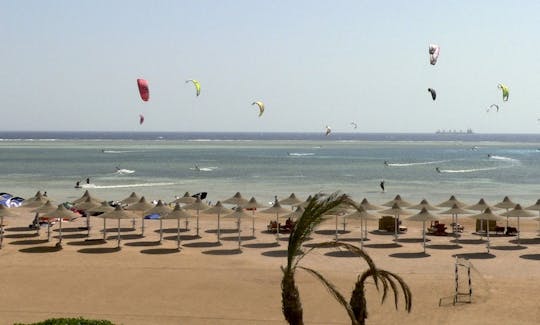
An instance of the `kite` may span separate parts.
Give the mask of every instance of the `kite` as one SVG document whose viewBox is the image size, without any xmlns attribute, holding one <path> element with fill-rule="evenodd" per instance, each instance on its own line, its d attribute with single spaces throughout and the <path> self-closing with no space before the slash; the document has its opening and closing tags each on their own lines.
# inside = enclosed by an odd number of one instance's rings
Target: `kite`
<svg viewBox="0 0 540 325">
<path fill-rule="evenodd" d="M 491 108 L 496 108 L 497 113 L 499 110 L 499 106 L 497 104 L 493 104 L 488 107 L 486 111 L 489 112 Z"/>
<path fill-rule="evenodd" d="M 141 126 L 144 122 L 144 116 L 141 114 L 139 114 L 139 123 Z"/>
<path fill-rule="evenodd" d="M 429 47 L 430 63 L 431 65 L 435 65 L 439 56 L 439 52 L 440 50 L 439 46 L 434 44 L 430 44 Z"/>
<path fill-rule="evenodd" d="M 353 120 L 350 124 L 352 125 L 354 129 L 357 129 L 358 126 L 357 123 L 356 124 Z"/>
<path fill-rule="evenodd" d="M 327 125 L 326 128 L 325 135 L 328 136 L 331 132 L 331 128 Z"/>
<path fill-rule="evenodd" d="M 436 96 L 436 91 L 434 89 L 430 88 L 428 88 L 428 90 L 431 94 L 432 99 L 435 100 L 437 95 Z"/>
<path fill-rule="evenodd" d="M 186 80 L 186 83 L 191 82 L 193 83 L 196 89 L 196 96 L 198 97 L 200 94 L 201 87 L 199 82 L 197 80 L 189 79 L 191 80 Z"/>
<path fill-rule="evenodd" d="M 259 109 L 259 116 L 258 114 L 259 118 L 263 114 L 265 109 L 264 104 L 264 103 L 260 101 L 256 101 L 251 104 L 253 105 L 257 105 Z"/>
<path fill-rule="evenodd" d="M 508 101 L 509 93 L 509 88 L 503 84 L 499 83 L 497 87 L 502 90 L 502 93 L 503 101 Z"/>
<path fill-rule="evenodd" d="M 137 79 L 137 82 L 140 95 L 142 100 L 144 101 L 148 101 L 149 99 L 149 89 L 147 80 L 143 79 Z"/>
</svg>

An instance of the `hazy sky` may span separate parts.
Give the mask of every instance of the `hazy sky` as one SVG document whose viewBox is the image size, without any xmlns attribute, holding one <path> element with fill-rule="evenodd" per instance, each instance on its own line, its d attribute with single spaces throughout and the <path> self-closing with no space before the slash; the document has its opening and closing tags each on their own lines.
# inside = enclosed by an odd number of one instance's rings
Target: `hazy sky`
<svg viewBox="0 0 540 325">
<path fill-rule="evenodd" d="M 133 1 L 50 1 L 0 0 L 1 69 L 0 75 L 2 130 L 189 131 L 276 131 L 323 132 L 326 124 L 336 132 L 433 132 L 438 129 L 473 129 L 480 133 L 535 133 L 540 131 L 540 40 L 540 2 L 536 1 L 332 1 L 225 1 Z M 147 78 L 150 88 L 150 102 L 144 102 L 138 96 L 136 78 Z M 434 67 L 429 64 L 428 47 L 431 42 L 441 46 L 439 61 Z M 510 100 L 504 103 L 497 85 L 500 81 L 510 88 Z M 184 83 L 188 79 L 198 79 L 203 87 L 197 99 L 193 85 Z M 266 110 L 261 118 L 252 103 L 255 99 L 265 102 Z M 485 111 L 493 102 L 502 107 L 498 113 Z M 433 102 L 427 90 L 430 86 L 437 90 L 437 100 Z M 147 118 L 143 125 L 137 124 L 140 112 Z M 351 129 L 350 121 L 358 123 L 358 130 Z"/>
</svg>

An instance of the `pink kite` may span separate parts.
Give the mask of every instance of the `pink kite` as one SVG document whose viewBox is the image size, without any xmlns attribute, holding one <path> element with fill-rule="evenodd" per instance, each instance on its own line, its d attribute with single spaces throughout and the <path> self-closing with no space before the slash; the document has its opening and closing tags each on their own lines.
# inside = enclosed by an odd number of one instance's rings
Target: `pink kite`
<svg viewBox="0 0 540 325">
<path fill-rule="evenodd" d="M 148 101 L 149 99 L 149 89 L 147 80 L 143 79 L 137 79 L 137 82 L 140 95 L 142 100 L 144 101 Z"/>
</svg>

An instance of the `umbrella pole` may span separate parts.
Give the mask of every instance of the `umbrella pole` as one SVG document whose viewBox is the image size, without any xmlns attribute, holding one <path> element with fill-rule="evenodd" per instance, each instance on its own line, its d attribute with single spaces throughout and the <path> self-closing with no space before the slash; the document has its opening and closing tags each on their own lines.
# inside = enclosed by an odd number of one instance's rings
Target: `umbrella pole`
<svg viewBox="0 0 540 325">
<path fill-rule="evenodd" d="M 237 226 L 238 224 L 238 250 L 241 251 L 241 228 L 240 230 L 241 224 L 241 219 L 242 218 L 238 217 Z"/>
<path fill-rule="evenodd" d="M 252 237 L 255 237 L 254 232 L 255 234 L 255 210 L 253 210 L 252 219 Z"/>
<path fill-rule="evenodd" d="M 107 231 L 106 228 L 106 218 L 103 218 L 103 240 L 106 241 L 106 235 Z"/>
<path fill-rule="evenodd" d="M 338 241 L 338 217 L 336 214 L 335 219 L 335 241 Z"/>
<path fill-rule="evenodd" d="M 145 230 L 144 223 L 144 216 L 142 218 L 141 231 L 141 235 L 143 238 L 144 234 L 144 228 Z"/>
<path fill-rule="evenodd" d="M 186 216 L 185 222 L 185 226 L 186 232 L 188 229 L 188 222 L 189 224 L 188 219 Z"/>
<path fill-rule="evenodd" d="M 460 233 L 456 232 L 456 245 L 459 245 L 459 234 Z M 458 214 L 455 214 L 455 225 L 457 228 L 458 222 Z"/>
<path fill-rule="evenodd" d="M 163 235 L 162 220 L 161 215 L 160 217 L 160 237 L 159 241 L 160 245 L 162 243 Z"/>
<path fill-rule="evenodd" d="M 90 237 L 90 216 L 91 215 L 87 214 L 87 237 Z"/>
<path fill-rule="evenodd" d="M 488 226 L 487 227 L 486 234 L 487 232 L 487 251 L 489 255 L 490 252 L 490 246 L 489 231 L 489 221 L 487 221 Z"/>
<path fill-rule="evenodd" d="M 517 221 L 517 229 L 518 227 L 517 234 L 517 245 L 520 246 L 520 218 L 518 214 Z"/>
<path fill-rule="evenodd" d="M 425 219 L 423 222 L 422 234 L 423 238 L 423 251 L 425 255 L 426 252 L 426 241 L 425 224 Z"/>
<path fill-rule="evenodd" d="M 276 215 L 276 240 L 278 243 L 279 245 L 279 232 L 280 228 L 279 221 L 279 216 L 277 212 Z"/>
<path fill-rule="evenodd" d="M 220 214 L 218 211 L 218 222 L 217 237 L 217 242 L 220 243 Z"/>
<path fill-rule="evenodd" d="M 3 241 L 4 235 L 3 237 L 4 233 L 4 224 L 3 226 L 4 217 L 2 217 L 4 216 L 0 217 L 0 249 L 2 246 Z"/>
<path fill-rule="evenodd" d="M 197 209 L 197 213 L 196 226 L 196 236 L 199 237 L 199 209 Z"/>
<path fill-rule="evenodd" d="M 50 239 L 50 220 L 49 218 L 47 225 L 48 223 L 47 232 L 47 240 L 49 243 Z"/>
<path fill-rule="evenodd" d="M 177 218 L 177 250 L 180 250 L 180 218 Z"/>
<path fill-rule="evenodd" d="M 38 235 L 40 234 L 40 230 L 41 226 L 39 220 L 39 213 L 36 213 L 35 218 L 34 218 L 37 224 L 36 234 Z"/>
<path fill-rule="evenodd" d="M 120 239 L 121 241 L 120 236 L 120 219 L 118 219 L 117 235 L 117 248 L 120 249 Z"/>
<path fill-rule="evenodd" d="M 61 245 L 62 239 L 62 226 L 63 218 L 59 218 L 59 240 L 58 245 Z"/>
<path fill-rule="evenodd" d="M 347 222 L 346 224 L 346 219 L 344 216 L 343 221 L 343 229 L 344 233 L 346 230 L 346 226 Z"/>
<path fill-rule="evenodd" d="M 397 241 L 398 237 L 398 219 L 399 219 L 397 215 L 395 215 L 395 241 Z"/>
<path fill-rule="evenodd" d="M 360 221 L 361 221 L 360 228 L 361 235 L 360 237 L 361 249 L 363 249 L 363 218 L 361 218 Z"/>
</svg>

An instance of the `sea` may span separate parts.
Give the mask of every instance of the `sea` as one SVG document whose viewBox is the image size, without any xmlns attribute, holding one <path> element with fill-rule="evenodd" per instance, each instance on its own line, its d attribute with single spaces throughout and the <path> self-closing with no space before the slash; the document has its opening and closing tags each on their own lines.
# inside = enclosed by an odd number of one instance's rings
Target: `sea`
<svg viewBox="0 0 540 325">
<path fill-rule="evenodd" d="M 416 134 L 394 133 L 332 133 L 326 137 L 323 133 L 116 132 L 0 132 L 0 191 L 25 198 L 31 197 L 39 190 L 58 202 L 71 201 L 81 196 L 86 188 L 92 194 L 105 200 L 121 200 L 134 191 L 150 200 L 159 199 L 169 202 L 186 193 L 208 192 L 206 200 L 211 203 L 228 198 L 239 192 L 246 198 L 254 197 L 260 202 L 267 203 L 294 193 L 302 199 L 313 193 L 330 193 L 338 191 L 349 194 L 356 200 L 364 198 L 379 204 L 390 200 L 399 193 L 405 200 L 418 203 L 423 197 L 436 204 L 447 199 L 452 195 L 472 204 L 484 197 L 491 204 L 501 201 L 506 194 L 516 202 L 531 206 L 540 196 L 540 134 L 502 134 L 430 133 Z M 384 180 L 385 192 L 379 186 Z M 78 181 L 82 188 L 74 188 Z"/>
</svg>

